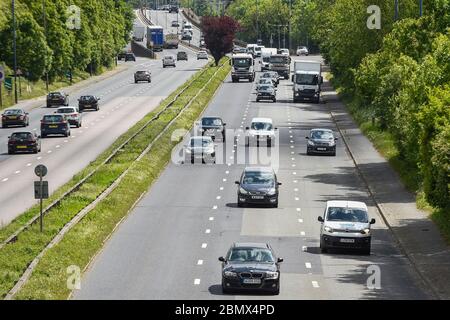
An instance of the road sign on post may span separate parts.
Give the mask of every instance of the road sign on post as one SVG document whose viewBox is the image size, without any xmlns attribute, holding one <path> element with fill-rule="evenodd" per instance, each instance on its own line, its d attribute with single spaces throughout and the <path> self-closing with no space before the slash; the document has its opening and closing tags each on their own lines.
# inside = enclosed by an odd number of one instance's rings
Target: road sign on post
<svg viewBox="0 0 450 320">
<path fill-rule="evenodd" d="M 5 77 L 4 81 L 5 87 L 8 91 L 12 91 L 12 77 Z"/>
<path fill-rule="evenodd" d="M 34 183 L 35 191 L 35 198 L 40 200 L 40 230 L 42 233 L 43 229 L 43 199 L 47 199 L 48 197 L 48 183 L 47 181 L 43 181 L 42 178 L 46 175 L 48 171 L 46 166 L 39 164 L 39 165 L 35 167 L 35 173 L 40 179 L 39 181 L 35 181 Z"/>
</svg>

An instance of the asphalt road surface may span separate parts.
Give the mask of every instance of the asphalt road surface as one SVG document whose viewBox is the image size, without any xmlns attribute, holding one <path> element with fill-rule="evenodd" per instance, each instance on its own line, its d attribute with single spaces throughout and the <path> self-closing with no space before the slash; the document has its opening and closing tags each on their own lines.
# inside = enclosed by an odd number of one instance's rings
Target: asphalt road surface
<svg viewBox="0 0 450 320">
<path fill-rule="evenodd" d="M 395 244 L 393 237 L 376 210 L 341 139 L 337 143 L 337 156 L 306 156 L 306 137 L 309 129 L 318 127 L 337 129 L 330 117 L 326 104 L 292 103 L 292 88 L 290 80 L 282 80 L 278 88 L 277 102 L 255 102 L 254 83 L 242 82 L 234 84 L 229 76 L 204 114 L 223 117 L 229 129 L 242 129 L 249 125 L 252 117 L 271 117 L 279 131 L 279 141 L 273 149 L 271 161 L 282 184 L 280 188 L 279 208 L 237 207 L 237 187 L 234 183 L 240 176 L 248 160 L 242 161 L 240 150 L 241 135 L 234 148 L 233 139 L 227 139 L 226 146 L 217 141 L 217 154 L 222 154 L 218 164 L 213 165 L 170 163 L 158 180 L 116 231 L 82 277 L 81 290 L 74 292 L 74 299 L 338 299 L 429 299 L 408 261 Z M 278 256 L 284 258 L 281 268 L 281 288 L 278 296 L 253 293 L 223 295 L 221 288 L 221 267 L 217 257 L 225 255 L 231 244 L 238 241 L 270 243 Z M 373 226 L 372 254 L 368 256 L 343 251 L 321 254 L 319 250 L 319 223 L 316 218 L 323 213 L 326 200 L 343 200 L 366 201 L 370 216 L 378 221 Z M 369 279 L 372 269 L 380 269 L 380 288 L 373 288 L 366 284 L 377 285 Z M 307 60 L 320 58 L 311 56 Z"/>
<path fill-rule="evenodd" d="M 33 187 L 33 181 L 37 179 L 34 173 L 34 167 L 40 163 L 48 166 L 48 175 L 44 178 L 49 181 L 50 193 L 68 181 L 78 172 L 85 167 L 107 148 L 122 134 L 149 112 L 157 106 L 159 102 L 181 85 L 208 61 L 202 60 L 197 61 L 194 51 L 188 50 L 189 60 L 178 62 L 176 68 L 167 68 L 163 69 L 161 60 L 152 60 L 138 57 L 136 62 L 125 62 L 133 65 L 128 69 L 102 81 L 82 89 L 69 97 L 71 105 L 78 105 L 78 97 L 84 94 L 93 94 L 101 97 L 100 104 L 100 111 L 96 112 L 88 110 L 82 114 L 82 127 L 77 129 L 72 126 L 71 130 L 72 136 L 68 138 L 58 137 L 49 137 L 42 140 L 42 152 L 36 155 L 30 154 L 7 155 L 7 139 L 15 131 L 31 130 L 40 133 L 40 121 L 43 115 L 53 113 L 56 108 L 48 108 L 44 105 L 34 109 L 30 112 L 30 126 L 26 128 L 16 128 L 0 129 L 0 226 L 8 223 L 35 203 Z M 134 84 L 133 73 L 138 70 L 149 70 L 152 74 L 152 82 Z M 164 50 L 171 53 L 176 54 L 175 50 Z"/>
</svg>

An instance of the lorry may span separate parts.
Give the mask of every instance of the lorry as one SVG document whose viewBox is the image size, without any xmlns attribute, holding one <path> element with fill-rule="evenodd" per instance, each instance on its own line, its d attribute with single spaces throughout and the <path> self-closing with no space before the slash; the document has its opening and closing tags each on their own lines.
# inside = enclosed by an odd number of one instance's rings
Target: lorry
<svg viewBox="0 0 450 320">
<path fill-rule="evenodd" d="M 261 55 L 261 59 L 260 64 L 261 62 L 261 71 L 265 71 L 269 70 L 269 64 L 270 56 L 274 54 L 277 54 L 277 48 L 262 48 Z"/>
<path fill-rule="evenodd" d="M 164 42 L 164 38 L 163 27 L 159 26 L 148 26 L 147 29 L 147 48 L 148 48 L 154 51 L 161 51 L 163 50 Z"/>
<path fill-rule="evenodd" d="M 251 82 L 253 82 L 255 78 L 254 60 L 252 54 L 242 53 L 240 54 L 233 54 L 230 63 L 232 66 L 232 82 L 239 82 L 240 79 L 247 79 Z"/>
<path fill-rule="evenodd" d="M 290 57 L 283 54 L 275 54 L 270 56 L 269 61 L 269 70 L 277 72 L 280 76 L 285 78 L 283 79 L 289 79 L 290 71 Z"/>
<path fill-rule="evenodd" d="M 248 53 L 252 55 L 254 58 L 255 54 L 255 48 L 259 45 L 255 44 L 247 44 L 246 48 L 247 52 Z"/>
<path fill-rule="evenodd" d="M 165 38 L 165 48 L 169 49 L 173 48 L 178 49 L 179 39 L 177 34 L 167 34 Z"/>
<path fill-rule="evenodd" d="M 321 85 L 323 82 L 323 78 L 321 75 L 321 63 L 317 61 L 295 61 L 294 66 L 294 72 L 292 76 L 293 88 L 293 98 L 294 102 L 307 99 L 319 103 L 320 101 Z"/>
<path fill-rule="evenodd" d="M 133 40 L 138 42 L 142 42 L 144 40 L 145 34 L 145 26 L 141 26 L 135 25 L 133 28 Z"/>
</svg>

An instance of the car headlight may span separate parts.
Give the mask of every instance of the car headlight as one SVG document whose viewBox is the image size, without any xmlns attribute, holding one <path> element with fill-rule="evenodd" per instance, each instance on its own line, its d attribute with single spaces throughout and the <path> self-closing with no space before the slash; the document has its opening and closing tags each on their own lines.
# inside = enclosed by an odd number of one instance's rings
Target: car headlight
<svg viewBox="0 0 450 320">
<path fill-rule="evenodd" d="M 363 234 L 369 234 L 370 233 L 370 229 L 368 228 L 367 228 L 360 230 L 360 233 Z"/>
<path fill-rule="evenodd" d="M 237 277 L 237 273 L 232 271 L 225 271 L 224 274 L 225 277 Z"/>
<path fill-rule="evenodd" d="M 185 149 L 187 154 L 191 154 L 191 150 L 188 148 Z"/>
<path fill-rule="evenodd" d="M 332 140 L 330 143 L 329 141 L 329 146 L 334 146 L 335 144 L 334 140 L 333 142 Z"/>
<path fill-rule="evenodd" d="M 272 188 L 268 190 L 268 195 L 274 195 L 276 193 L 276 189 L 274 188 Z"/>
<path fill-rule="evenodd" d="M 240 187 L 239 190 L 240 193 L 243 194 L 248 194 L 247 190 L 243 189 L 245 188 Z"/>
<path fill-rule="evenodd" d="M 266 272 L 266 279 L 278 279 L 279 275 L 278 272 L 272 272 L 268 271 L 270 272 Z"/>
<path fill-rule="evenodd" d="M 313 146 L 314 146 L 314 142 L 310 140 L 308 140 L 308 145 Z"/>
<path fill-rule="evenodd" d="M 331 227 L 327 226 L 325 226 L 324 229 L 326 232 L 333 233 L 333 229 Z"/>
</svg>

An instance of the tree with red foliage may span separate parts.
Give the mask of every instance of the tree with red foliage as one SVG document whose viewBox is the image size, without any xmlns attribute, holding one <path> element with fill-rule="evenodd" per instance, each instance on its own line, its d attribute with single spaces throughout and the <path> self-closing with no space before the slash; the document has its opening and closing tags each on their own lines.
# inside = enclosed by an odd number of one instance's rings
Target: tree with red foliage
<svg viewBox="0 0 450 320">
<path fill-rule="evenodd" d="M 238 22 L 232 18 L 227 16 L 213 17 L 215 16 L 202 16 L 201 28 L 203 33 L 206 46 L 210 51 L 215 60 L 216 66 L 217 66 L 221 58 L 226 54 L 232 51 L 233 47 L 233 41 L 235 37 L 235 33 L 240 29 Z"/>
</svg>

